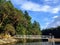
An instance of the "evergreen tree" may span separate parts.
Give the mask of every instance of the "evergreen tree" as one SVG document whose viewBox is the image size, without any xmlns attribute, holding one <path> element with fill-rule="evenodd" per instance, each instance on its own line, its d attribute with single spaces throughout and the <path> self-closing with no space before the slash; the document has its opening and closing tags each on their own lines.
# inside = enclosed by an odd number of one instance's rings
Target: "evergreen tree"
<svg viewBox="0 0 60 45">
<path fill-rule="evenodd" d="M 33 25 L 32 26 L 32 30 L 34 35 L 40 35 L 41 33 L 41 31 L 40 26 L 38 22 L 34 21 Z"/>
<path fill-rule="evenodd" d="M 1 33 L 5 32 L 6 34 L 6 32 L 11 34 L 12 35 L 16 33 L 16 34 L 23 35 L 27 35 L 40 34 L 41 31 L 40 30 L 39 22 L 38 24 L 37 22 L 31 23 L 31 18 L 26 10 L 23 14 L 22 10 L 19 10 L 14 7 L 11 2 L 12 1 L 0 0 L 0 32 L 3 32 Z M 2 2 L 5 2 L 3 5 Z M 13 32 L 15 33 L 12 33 Z"/>
</svg>

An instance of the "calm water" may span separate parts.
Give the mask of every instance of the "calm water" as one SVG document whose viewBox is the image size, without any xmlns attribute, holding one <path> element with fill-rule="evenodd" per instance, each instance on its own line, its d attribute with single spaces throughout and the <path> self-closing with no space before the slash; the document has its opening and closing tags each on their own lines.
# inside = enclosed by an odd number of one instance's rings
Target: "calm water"
<svg viewBox="0 0 60 45">
<path fill-rule="evenodd" d="M 60 43 L 54 43 L 56 44 L 49 42 L 34 42 L 30 43 L 22 43 L 10 44 L 5 44 L 8 45 L 60 45 Z"/>
</svg>

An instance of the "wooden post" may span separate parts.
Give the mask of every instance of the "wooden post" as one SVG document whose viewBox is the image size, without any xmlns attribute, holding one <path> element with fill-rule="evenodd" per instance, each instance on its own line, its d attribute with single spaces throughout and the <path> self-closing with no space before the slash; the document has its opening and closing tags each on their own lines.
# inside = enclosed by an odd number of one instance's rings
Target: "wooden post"
<svg viewBox="0 0 60 45">
<path fill-rule="evenodd" d="M 55 45 L 54 36 L 52 36 L 52 45 Z"/>
<path fill-rule="evenodd" d="M 24 45 L 26 44 L 26 35 L 24 35 L 23 44 Z"/>
<path fill-rule="evenodd" d="M 54 37 L 55 36 L 51 35 L 49 41 L 49 42 L 51 45 L 55 45 L 55 42 Z"/>
</svg>

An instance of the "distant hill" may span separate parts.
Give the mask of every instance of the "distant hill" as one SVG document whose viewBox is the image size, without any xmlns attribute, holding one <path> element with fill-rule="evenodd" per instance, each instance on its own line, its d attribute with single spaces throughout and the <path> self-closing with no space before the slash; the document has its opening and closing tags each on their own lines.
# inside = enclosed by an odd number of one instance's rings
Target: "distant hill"
<svg viewBox="0 0 60 45">
<path fill-rule="evenodd" d="M 60 26 L 59 26 L 55 28 L 43 29 L 42 31 L 42 35 L 51 35 L 52 37 L 52 35 L 56 38 L 60 38 Z"/>
</svg>

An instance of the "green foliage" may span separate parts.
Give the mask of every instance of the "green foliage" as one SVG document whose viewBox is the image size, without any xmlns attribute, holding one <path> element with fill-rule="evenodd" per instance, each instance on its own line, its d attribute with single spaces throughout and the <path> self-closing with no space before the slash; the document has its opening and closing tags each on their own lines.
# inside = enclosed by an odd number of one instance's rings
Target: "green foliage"
<svg viewBox="0 0 60 45">
<path fill-rule="evenodd" d="M 16 30 L 17 34 L 24 35 L 26 34 L 26 29 L 22 24 L 18 24 Z"/>
<path fill-rule="evenodd" d="M 38 22 L 34 21 L 32 28 L 33 32 L 34 30 L 33 34 L 38 35 L 42 34 L 41 33 L 40 26 Z"/>
<path fill-rule="evenodd" d="M 7 24 L 4 29 L 5 31 L 5 33 L 9 34 L 8 33 L 12 35 L 16 34 L 15 33 L 15 27 L 14 29 L 13 25 L 9 24 Z"/>
<path fill-rule="evenodd" d="M 58 26 L 58 27 L 45 29 L 42 30 L 42 35 L 53 35 L 55 39 L 56 38 L 60 38 L 60 34 L 59 36 L 60 32 L 60 26 Z"/>
<path fill-rule="evenodd" d="M 7 0 L 0 0 L 0 3 L 3 3 Z"/>
<path fill-rule="evenodd" d="M 24 15 L 27 20 L 31 20 L 31 18 L 26 10 L 24 13 Z"/>
<path fill-rule="evenodd" d="M 0 28 L 0 32 L 2 32 L 1 30 L 3 30 L 5 33 L 9 33 L 9 34 L 14 35 L 16 33 L 16 34 L 20 34 L 20 35 L 38 35 L 41 34 L 41 31 L 40 31 L 40 26 L 39 26 L 39 23 L 35 21 L 34 23 L 31 23 L 31 18 L 26 10 L 24 13 L 21 10 L 18 10 L 18 9 L 14 8 L 14 6 L 12 4 L 11 1 L 6 1 L 6 0 L 0 0 L 0 2 L 3 2 L 3 4 L 2 3 L 0 4 L 0 26 L 1 28 Z M 5 2 L 5 3 L 4 3 Z"/>
</svg>

